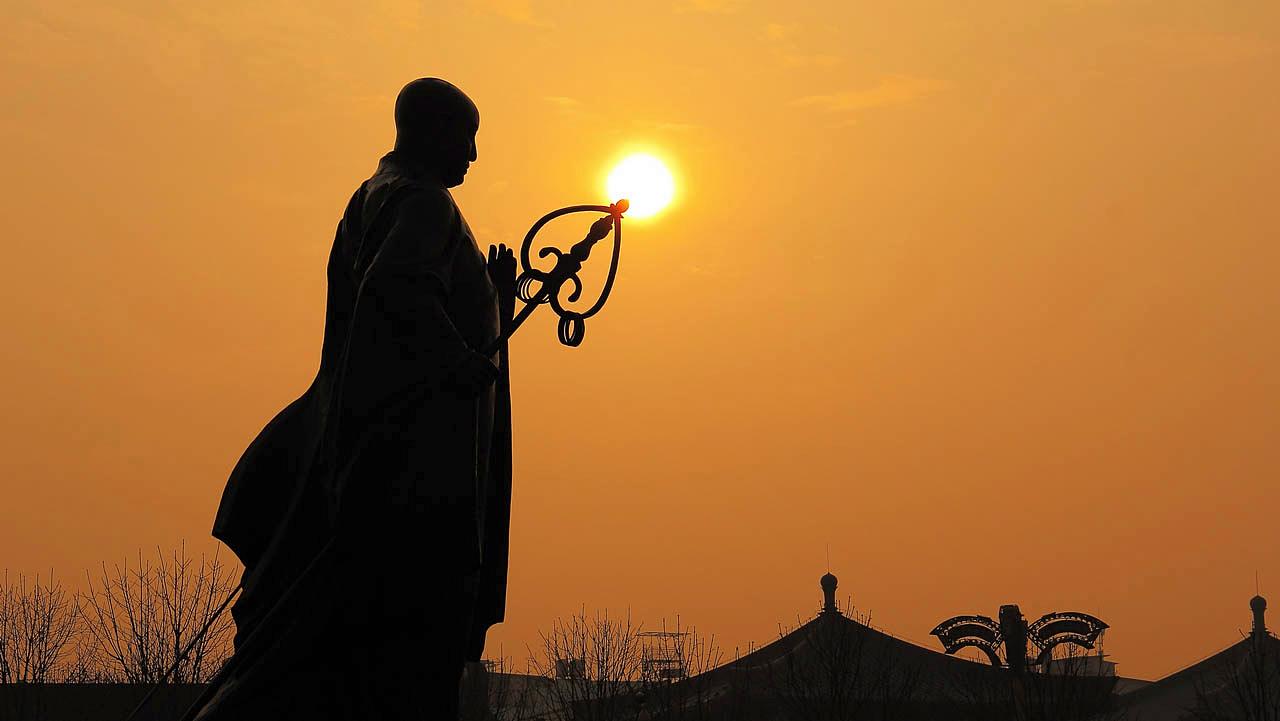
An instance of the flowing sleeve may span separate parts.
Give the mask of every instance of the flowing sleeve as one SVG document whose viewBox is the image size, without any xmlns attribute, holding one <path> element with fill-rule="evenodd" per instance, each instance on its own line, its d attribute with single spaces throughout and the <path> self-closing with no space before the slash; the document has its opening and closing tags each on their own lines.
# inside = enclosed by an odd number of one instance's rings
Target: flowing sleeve
<svg viewBox="0 0 1280 721">
<path fill-rule="evenodd" d="M 442 190 L 414 190 L 394 207 L 391 225 L 366 267 L 357 269 L 358 288 L 349 341 L 344 396 L 349 408 L 356 411 L 382 403 L 395 394 L 414 387 L 437 385 L 459 364 L 470 350 L 447 312 L 447 299 L 452 287 L 452 270 L 459 246 L 461 218 L 451 199 Z"/>
</svg>

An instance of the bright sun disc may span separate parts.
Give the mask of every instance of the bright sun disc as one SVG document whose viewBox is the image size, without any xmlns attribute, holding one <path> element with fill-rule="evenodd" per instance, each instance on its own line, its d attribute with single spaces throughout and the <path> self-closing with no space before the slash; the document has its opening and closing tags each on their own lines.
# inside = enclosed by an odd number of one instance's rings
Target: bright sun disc
<svg viewBox="0 0 1280 721">
<path fill-rule="evenodd" d="M 630 208 L 626 215 L 631 218 L 647 218 L 662 210 L 673 198 L 675 189 L 673 176 L 660 160 L 649 154 L 633 154 L 622 160 L 610 173 L 606 182 L 608 198 L 612 202 L 625 198 L 630 201 Z"/>
</svg>

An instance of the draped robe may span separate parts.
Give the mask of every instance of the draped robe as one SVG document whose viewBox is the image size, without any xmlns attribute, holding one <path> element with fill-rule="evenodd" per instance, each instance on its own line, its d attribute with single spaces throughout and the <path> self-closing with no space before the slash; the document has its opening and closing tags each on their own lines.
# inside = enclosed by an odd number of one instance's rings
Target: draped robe
<svg viewBox="0 0 1280 721">
<path fill-rule="evenodd" d="M 449 373 L 471 349 L 487 349 L 500 335 L 499 301 L 482 253 L 451 195 L 410 159 L 393 150 L 352 197 L 337 230 L 328 265 L 328 294 L 320 369 L 308 390 L 274 417 L 247 448 L 228 480 L 212 531 L 244 561 L 243 593 L 231 610 L 237 624 L 236 653 L 207 696 L 187 716 L 202 719 L 269 717 L 267 698 L 315 692 L 323 673 L 308 680 L 290 671 L 325 647 L 340 651 L 348 640 L 408 633 L 435 615 L 457 615 L 447 621 L 463 628 L 456 640 L 466 660 L 479 660 L 487 628 L 504 617 L 510 505 L 510 400 L 505 346 L 493 358 L 501 370 L 498 382 L 471 398 L 448 386 Z M 359 717 L 362 709 L 326 710 L 329 717 Z M 360 674 L 358 669 L 337 669 L 341 677 Z"/>
</svg>

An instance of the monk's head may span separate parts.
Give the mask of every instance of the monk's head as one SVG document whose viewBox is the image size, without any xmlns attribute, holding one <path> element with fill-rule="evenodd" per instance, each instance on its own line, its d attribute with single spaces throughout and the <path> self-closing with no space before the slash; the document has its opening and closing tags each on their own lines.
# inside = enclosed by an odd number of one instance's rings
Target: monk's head
<svg viewBox="0 0 1280 721">
<path fill-rule="evenodd" d="M 454 187 L 462 183 L 470 163 L 477 159 L 476 136 L 479 125 L 479 113 L 474 103 L 459 89 L 446 81 L 435 78 L 420 78 L 409 83 L 400 91 L 395 104 L 395 122 L 397 133 L 395 149 L 410 156 L 423 165 L 446 187 Z"/>
</svg>

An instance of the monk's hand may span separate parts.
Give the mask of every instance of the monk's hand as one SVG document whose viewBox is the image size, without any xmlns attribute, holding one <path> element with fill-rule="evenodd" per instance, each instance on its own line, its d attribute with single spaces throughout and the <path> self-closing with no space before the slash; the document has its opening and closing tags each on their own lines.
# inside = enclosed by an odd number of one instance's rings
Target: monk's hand
<svg viewBox="0 0 1280 721">
<path fill-rule="evenodd" d="M 472 398 L 477 396 L 494 382 L 500 371 L 490 358 L 476 351 L 468 351 L 463 357 L 461 362 L 451 371 L 448 380 L 448 385 L 453 388 L 463 397 Z"/>
<path fill-rule="evenodd" d="M 490 245 L 487 266 L 490 279 L 497 290 L 500 314 L 504 323 L 514 315 L 515 293 L 517 270 L 517 265 L 513 250 L 502 244 Z"/>
</svg>

